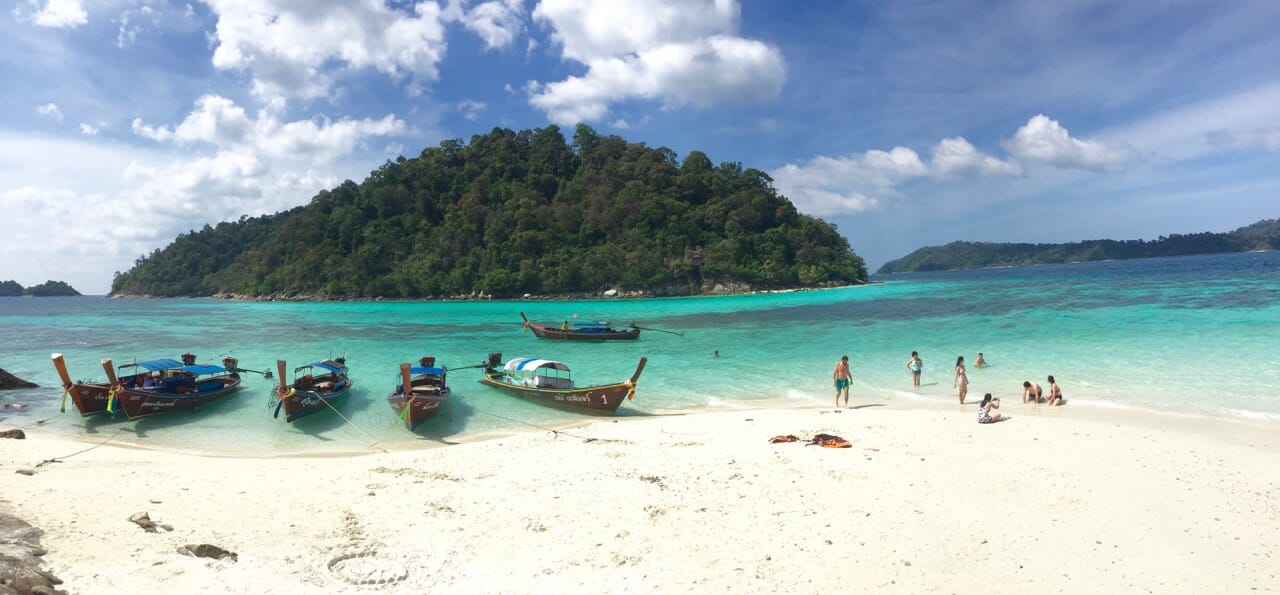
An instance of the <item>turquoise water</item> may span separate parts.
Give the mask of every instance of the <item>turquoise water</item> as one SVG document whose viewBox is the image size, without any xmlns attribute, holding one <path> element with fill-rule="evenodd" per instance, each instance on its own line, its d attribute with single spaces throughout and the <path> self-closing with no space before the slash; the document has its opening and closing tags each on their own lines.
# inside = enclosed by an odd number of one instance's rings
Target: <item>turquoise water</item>
<svg viewBox="0 0 1280 595">
<path fill-rule="evenodd" d="M 370 443 L 449 442 L 488 434 L 570 422 L 586 416 L 523 402 L 478 384 L 479 370 L 456 370 L 449 375 L 455 397 L 445 413 L 410 434 L 383 399 L 396 382 L 397 364 L 429 354 L 453 368 L 479 363 L 491 351 L 566 361 L 579 385 L 615 382 L 629 377 L 641 355 L 650 358 L 634 400 L 623 405 L 619 416 L 774 405 L 830 404 L 830 370 L 841 355 L 849 354 L 855 378 L 853 403 L 915 400 L 955 403 L 951 372 L 957 355 L 967 356 L 972 396 L 990 392 L 1016 401 L 1022 380 L 1055 375 L 1072 407 L 1124 407 L 1280 423 L 1280 253 L 1268 252 L 888 276 L 871 286 L 814 291 L 652 300 L 285 303 L 240 302 L 204 299 L 0 298 L 0 367 L 48 388 L 0 393 L 0 403 L 26 406 L 0 409 L 0 426 L 27 426 L 43 419 L 49 431 L 103 438 L 119 432 L 117 440 L 149 445 L 240 453 L 365 449 Z M 213 363 L 225 354 L 236 355 L 244 368 L 269 369 L 278 357 L 295 364 L 345 353 L 357 388 L 342 412 L 358 430 L 336 415 L 323 413 L 290 425 L 272 417 L 266 401 L 272 381 L 249 375 L 247 390 L 198 412 L 128 422 L 58 413 L 59 382 L 49 359 L 50 352 L 64 353 L 74 378 L 100 378 L 100 357 L 123 361 L 177 356 L 188 350 Z M 578 344 L 544 341 L 520 330 L 521 309 L 535 321 L 610 320 L 684 332 L 684 336 L 647 331 L 635 342 Z M 904 363 L 918 349 L 925 364 L 922 389 L 914 392 Z M 983 351 L 991 367 L 973 369 L 972 360 Z"/>
</svg>

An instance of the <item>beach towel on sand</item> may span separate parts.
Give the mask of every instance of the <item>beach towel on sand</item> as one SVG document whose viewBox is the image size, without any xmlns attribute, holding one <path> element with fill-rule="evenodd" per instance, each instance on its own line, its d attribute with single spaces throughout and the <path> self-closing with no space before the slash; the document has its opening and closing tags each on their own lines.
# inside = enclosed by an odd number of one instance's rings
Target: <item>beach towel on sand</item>
<svg viewBox="0 0 1280 595">
<path fill-rule="evenodd" d="M 834 435 L 821 433 L 815 435 L 811 441 L 806 445 L 819 445 L 826 448 L 851 448 L 851 443 L 841 437 Z"/>
<path fill-rule="evenodd" d="M 781 435 L 773 437 L 768 441 L 771 443 L 780 443 L 795 442 L 799 440 L 796 436 L 792 435 Z"/>
</svg>

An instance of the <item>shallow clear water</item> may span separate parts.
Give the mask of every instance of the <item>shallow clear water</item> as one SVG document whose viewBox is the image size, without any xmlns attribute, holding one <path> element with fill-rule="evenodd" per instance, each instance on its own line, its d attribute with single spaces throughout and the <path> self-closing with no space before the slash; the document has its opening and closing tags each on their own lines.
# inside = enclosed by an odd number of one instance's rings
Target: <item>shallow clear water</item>
<svg viewBox="0 0 1280 595">
<path fill-rule="evenodd" d="M 455 396 L 445 413 L 410 434 L 384 401 L 400 363 L 428 354 L 452 368 L 479 363 L 488 352 L 556 359 L 569 364 L 579 385 L 613 382 L 629 377 L 641 355 L 650 358 L 634 400 L 625 404 L 618 415 L 832 401 L 830 370 L 841 355 L 849 354 L 855 378 L 853 402 L 913 399 L 953 402 L 952 373 L 957 355 L 967 356 L 971 399 L 987 392 L 1017 400 L 1023 379 L 1040 382 L 1053 373 L 1071 406 L 1124 407 L 1280 421 L 1280 252 L 1267 252 L 887 276 L 872 286 L 815 291 L 655 300 L 427 302 L 267 303 L 196 299 L 0 298 L 0 367 L 48 388 L 0 393 L 0 403 L 28 405 L 24 409 L 0 408 L 0 425 L 24 426 L 45 418 L 51 431 L 106 437 L 120 430 L 120 439 L 159 446 L 244 453 L 363 448 L 372 441 L 335 414 L 322 413 L 289 425 L 272 417 L 266 403 L 271 382 L 250 374 L 245 391 L 197 412 L 127 422 L 58 413 L 59 382 L 49 359 L 50 352 L 64 352 L 74 378 L 101 378 L 100 357 L 122 362 L 195 353 L 210 363 L 232 353 L 246 368 L 269 369 L 278 357 L 295 364 L 345 353 L 357 389 L 341 411 L 358 428 L 380 442 L 440 441 L 577 420 L 585 416 L 520 401 L 478 384 L 479 370 L 457 370 L 449 375 Z M 685 332 L 684 337 L 646 330 L 637 342 L 579 344 L 544 341 L 520 330 L 521 309 L 534 321 L 607 320 Z M 922 389 L 914 392 L 904 363 L 918 349 L 925 363 Z M 983 370 L 971 366 L 980 350 L 991 365 Z"/>
</svg>

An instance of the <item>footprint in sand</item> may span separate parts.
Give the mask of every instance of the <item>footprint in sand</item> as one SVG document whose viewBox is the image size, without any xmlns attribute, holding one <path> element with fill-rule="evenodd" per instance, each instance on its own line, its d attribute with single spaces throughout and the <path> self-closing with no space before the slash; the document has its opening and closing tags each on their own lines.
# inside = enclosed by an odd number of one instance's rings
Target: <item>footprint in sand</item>
<svg viewBox="0 0 1280 595">
<path fill-rule="evenodd" d="M 332 558 L 327 565 L 329 572 L 342 581 L 354 585 L 389 585 L 408 579 L 408 567 L 396 556 L 383 554 L 376 549 L 367 549 L 360 551 L 345 553 Z"/>
</svg>

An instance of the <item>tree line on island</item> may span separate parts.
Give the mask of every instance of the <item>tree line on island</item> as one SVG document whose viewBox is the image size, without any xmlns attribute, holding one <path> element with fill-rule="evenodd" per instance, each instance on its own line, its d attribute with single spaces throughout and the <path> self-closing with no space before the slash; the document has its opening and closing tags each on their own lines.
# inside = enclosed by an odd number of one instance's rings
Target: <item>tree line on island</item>
<svg viewBox="0 0 1280 595">
<path fill-rule="evenodd" d="M 1120 259 L 1178 256 L 1280 249 L 1280 219 L 1268 219 L 1225 233 L 1174 234 L 1153 240 L 1094 240 L 1057 244 L 1003 243 L 957 241 L 945 245 L 920 248 L 899 259 L 887 262 L 878 269 L 877 274 L 953 270 Z"/>
<path fill-rule="evenodd" d="M 25 288 L 14 280 L 0 281 L 0 297 L 32 296 L 37 297 L 66 296 L 77 296 L 82 295 L 70 285 L 62 281 L 49 280 L 44 283 Z"/>
<path fill-rule="evenodd" d="M 112 295 L 195 296 L 230 294 L 249 297 L 382 298 L 432 298 L 482 293 L 493 296 L 592 294 L 614 289 L 660 295 L 699 294 L 719 284 L 742 289 L 796 288 L 863 283 L 868 278 L 865 265 L 831 224 L 799 213 L 764 172 L 733 162 L 714 165 L 704 153 L 695 150 L 680 161 L 672 150 L 600 135 L 586 125 L 577 125 L 571 145 L 556 126 L 518 132 L 497 128 L 466 143 L 449 139 L 415 157 L 387 161 L 359 185 L 350 180 L 316 195 L 307 205 L 270 215 L 225 222 L 180 235 L 167 247 L 140 258 L 129 271 L 115 273 Z"/>
</svg>

